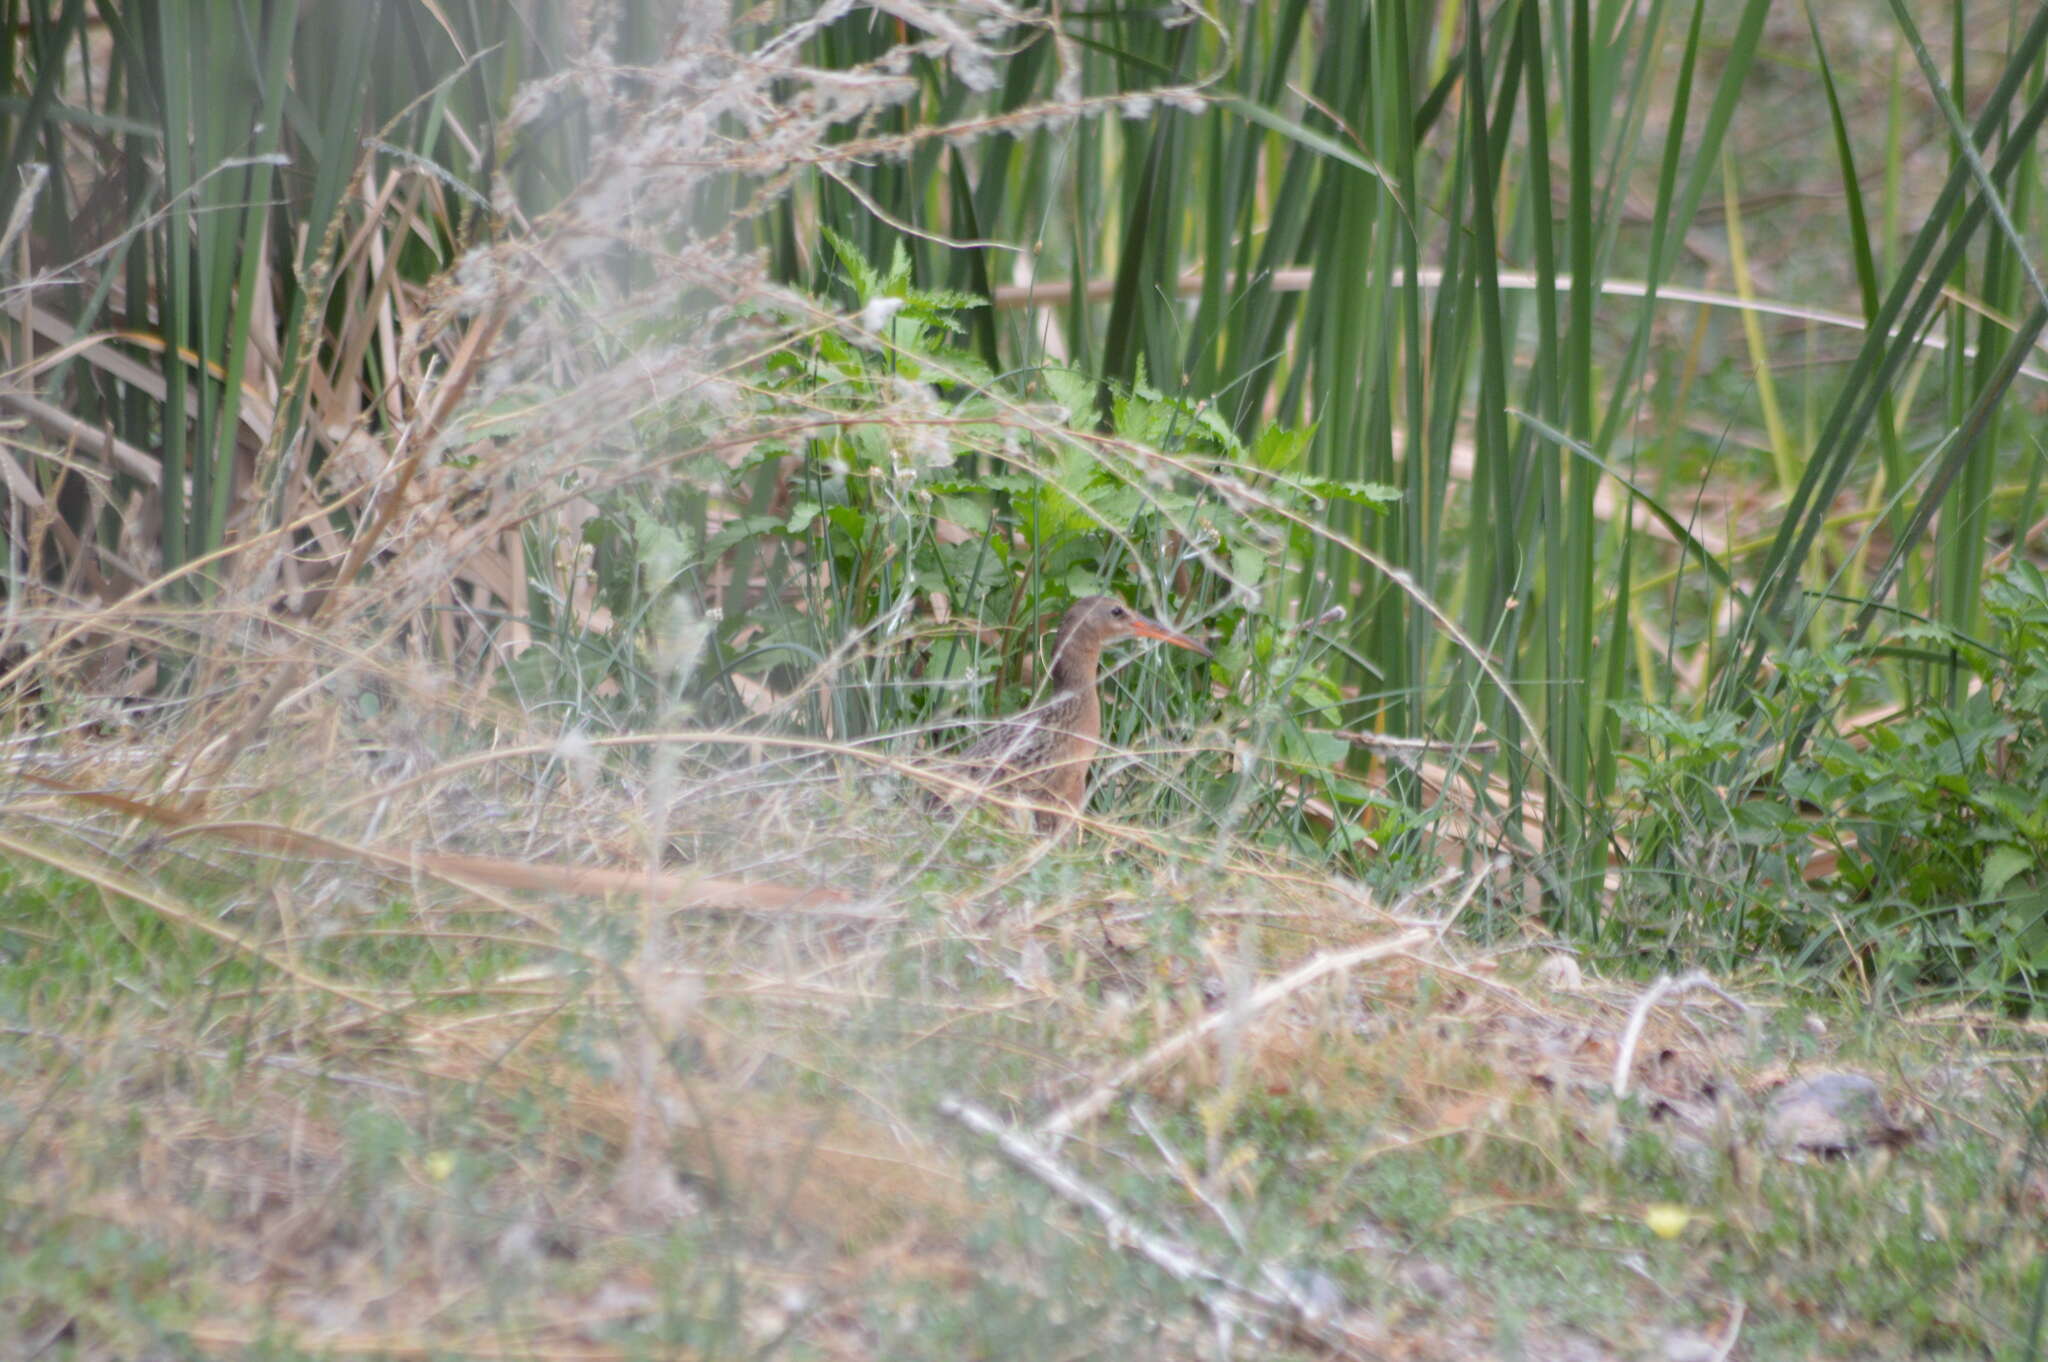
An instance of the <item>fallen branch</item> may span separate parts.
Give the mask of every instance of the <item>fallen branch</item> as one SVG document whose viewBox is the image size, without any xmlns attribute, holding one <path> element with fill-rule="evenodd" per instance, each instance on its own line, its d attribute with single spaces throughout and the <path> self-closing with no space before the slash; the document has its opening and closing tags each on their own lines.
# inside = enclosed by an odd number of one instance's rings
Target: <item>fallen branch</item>
<svg viewBox="0 0 2048 1362">
<path fill-rule="evenodd" d="M 1194 1300 L 1226 1335 L 1240 1325 L 1261 1338 L 1276 1324 L 1339 1351 L 1356 1357 L 1356 1343 L 1340 1329 L 1323 1323 L 1316 1317 L 1323 1312 L 1301 1298 L 1303 1293 L 1286 1285 L 1285 1274 L 1267 1272 L 1283 1283 L 1279 1294 L 1263 1291 L 1223 1274 L 1173 1237 L 1147 1229 L 1125 1212 L 1109 1195 L 1069 1170 L 1031 1135 L 1011 1127 L 973 1103 L 949 1096 L 939 1100 L 939 1110 L 975 1133 L 991 1139 L 1011 1162 L 1072 1204 L 1095 1216 L 1102 1224 L 1111 1243 L 1131 1249 L 1192 1291 Z"/>
<path fill-rule="evenodd" d="M 644 895 L 672 907 L 757 911 L 845 907 L 852 901 L 841 892 L 703 875 L 610 867 L 574 866 L 497 857 L 358 845 L 278 825 L 254 822 L 208 822 L 193 811 L 112 793 L 84 789 L 57 777 L 26 770 L 16 773 L 28 781 L 63 793 L 71 799 L 171 829 L 168 838 L 206 834 L 250 849 L 305 858 L 354 860 L 397 875 L 427 874 L 461 888 L 475 887 L 570 895 Z"/>
<path fill-rule="evenodd" d="M 1164 1041 L 1103 1080 L 1084 1097 L 1059 1110 L 1039 1125 L 1037 1133 L 1041 1139 L 1058 1139 L 1103 1112 L 1126 1086 L 1173 1061 L 1205 1038 L 1228 1025 L 1240 1024 L 1323 978 L 1390 955 L 1398 955 L 1429 940 L 1432 933 L 1417 928 L 1369 945 L 1318 955 L 1291 972 L 1258 988 L 1240 1003 L 1221 1009 Z"/>
<path fill-rule="evenodd" d="M 1626 1094 L 1633 1057 L 1650 1010 L 1666 997 L 1698 990 L 1711 992 L 1741 1010 L 1746 1016 L 1750 1011 L 1749 1006 L 1723 989 L 1701 969 L 1678 977 L 1662 976 L 1640 997 L 1632 1010 L 1616 1058 L 1611 1085 L 1614 1097 L 1618 1100 Z"/>
</svg>

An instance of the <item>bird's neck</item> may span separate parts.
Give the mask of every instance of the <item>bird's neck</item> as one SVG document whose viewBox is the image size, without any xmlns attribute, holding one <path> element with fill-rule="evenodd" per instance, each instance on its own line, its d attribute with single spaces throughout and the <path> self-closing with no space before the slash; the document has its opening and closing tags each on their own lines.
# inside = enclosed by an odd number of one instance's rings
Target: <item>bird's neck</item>
<svg viewBox="0 0 2048 1362">
<path fill-rule="evenodd" d="M 1094 639 L 1063 629 L 1055 639 L 1049 673 L 1053 692 L 1092 690 L 1097 680 L 1101 645 Z"/>
</svg>

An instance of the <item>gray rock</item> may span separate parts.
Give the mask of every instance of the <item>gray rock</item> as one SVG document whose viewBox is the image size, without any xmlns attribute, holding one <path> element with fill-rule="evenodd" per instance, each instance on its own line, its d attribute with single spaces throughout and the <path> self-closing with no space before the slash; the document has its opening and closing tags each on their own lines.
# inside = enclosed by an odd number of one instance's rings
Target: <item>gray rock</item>
<svg viewBox="0 0 2048 1362">
<path fill-rule="evenodd" d="M 1873 1141 L 1884 1141 L 1895 1132 L 1885 1110 L 1879 1085 L 1864 1075 L 1841 1072 L 1821 1072 L 1786 1084 L 1772 1098 L 1766 1126 L 1771 1143 L 1826 1157 L 1846 1155 Z"/>
</svg>

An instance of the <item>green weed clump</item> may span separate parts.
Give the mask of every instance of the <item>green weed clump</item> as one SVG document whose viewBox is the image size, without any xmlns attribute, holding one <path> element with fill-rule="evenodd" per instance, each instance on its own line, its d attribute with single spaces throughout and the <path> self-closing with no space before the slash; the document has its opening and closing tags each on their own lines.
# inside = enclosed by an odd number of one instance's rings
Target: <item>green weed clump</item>
<svg viewBox="0 0 2048 1362">
<path fill-rule="evenodd" d="M 2048 578 L 2032 563 L 2019 563 L 1990 579 L 1983 593 L 1989 636 L 1976 640 L 1932 623 L 1911 625 L 1883 650 L 1840 646 L 1790 651 L 1757 701 L 1765 721 L 1751 726 L 1727 709 L 1692 718 L 1659 706 L 1627 705 L 1623 715 L 1634 737 L 1617 829 L 1635 849 L 1611 942 L 1668 956 L 1699 950 L 1727 966 L 1757 953 L 1800 970 L 1852 976 L 1876 996 L 1898 1003 L 1942 997 L 1988 998 L 2021 1010 L 2039 1006 L 2048 983 L 2048 621 Z M 1882 709 L 1838 732 L 1823 719 L 1882 693 L 1881 665 L 1902 655 L 1930 681 L 1911 710 Z"/>
<path fill-rule="evenodd" d="M 635 484 L 603 498 L 583 529 L 579 575 L 552 582 L 544 601 L 592 601 L 581 621 L 540 612 L 554 646 L 528 653 L 506 675 L 521 696 L 590 695 L 603 722 L 623 727 L 648 721 L 671 600 L 699 603 L 709 612 L 689 702 L 701 722 L 865 743 L 944 745 L 954 725 L 1025 705 L 1043 679 L 1037 642 L 1073 599 L 1111 592 L 1206 638 L 1215 659 L 1115 667 L 1106 736 L 1142 769 L 1144 780 L 1111 780 L 1120 802 L 1156 822 L 1195 816 L 1212 826 L 1345 850 L 1359 825 L 1394 814 L 1399 806 L 1342 771 L 1349 745 L 1334 733 L 1377 708 L 1335 682 L 1343 651 L 1329 594 L 1299 598 L 1320 517 L 1332 502 L 1384 505 L 1393 489 L 1312 477 L 1301 464 L 1311 433 L 1272 426 L 1244 441 L 1208 405 L 1048 364 L 998 382 L 959 342 L 972 297 L 913 287 L 906 252 L 881 271 L 835 235 L 846 282 L 874 334 L 827 327 L 800 333 L 740 380 L 765 434 L 738 459 L 684 459 L 658 487 Z M 697 414 L 680 404 L 646 416 L 650 443 L 696 436 Z M 1321 801 L 1319 823 L 1302 814 L 1306 795 Z"/>
</svg>

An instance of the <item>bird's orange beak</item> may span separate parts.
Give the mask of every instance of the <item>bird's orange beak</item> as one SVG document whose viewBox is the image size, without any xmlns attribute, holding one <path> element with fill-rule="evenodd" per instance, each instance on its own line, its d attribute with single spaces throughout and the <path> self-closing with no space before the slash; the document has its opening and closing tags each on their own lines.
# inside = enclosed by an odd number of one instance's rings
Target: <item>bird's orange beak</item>
<svg viewBox="0 0 2048 1362">
<path fill-rule="evenodd" d="M 1197 653 L 1206 657 L 1213 656 L 1208 648 L 1190 637 L 1166 628 L 1133 611 L 1129 621 L 1132 632 L 1141 637 L 1156 639 Z"/>
</svg>

